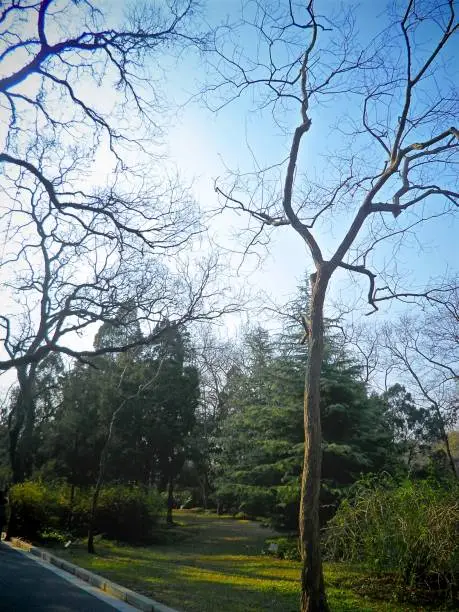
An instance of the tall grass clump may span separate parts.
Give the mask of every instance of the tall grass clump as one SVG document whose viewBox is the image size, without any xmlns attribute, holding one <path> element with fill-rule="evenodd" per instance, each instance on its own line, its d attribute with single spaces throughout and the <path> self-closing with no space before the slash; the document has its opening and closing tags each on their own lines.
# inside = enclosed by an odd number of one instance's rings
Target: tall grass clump
<svg viewBox="0 0 459 612">
<path fill-rule="evenodd" d="M 426 481 L 408 481 L 398 484 L 385 477 L 384 479 L 368 479 L 356 485 L 353 495 L 342 503 L 333 519 L 329 522 L 325 539 L 326 556 L 331 559 L 365 564 L 368 568 L 377 572 L 388 572 L 394 575 L 397 584 L 402 587 L 419 587 L 437 591 L 450 600 L 456 597 L 459 581 L 459 487 L 456 482 L 446 486 Z"/>
</svg>

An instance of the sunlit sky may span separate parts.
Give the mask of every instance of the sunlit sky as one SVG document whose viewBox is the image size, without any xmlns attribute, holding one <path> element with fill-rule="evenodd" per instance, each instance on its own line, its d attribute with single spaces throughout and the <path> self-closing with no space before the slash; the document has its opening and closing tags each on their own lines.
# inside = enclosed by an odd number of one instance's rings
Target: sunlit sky
<svg viewBox="0 0 459 612">
<path fill-rule="evenodd" d="M 217 112 L 211 111 L 197 93 L 208 82 L 209 70 L 199 55 L 190 49 L 178 58 L 157 57 L 168 66 L 161 85 L 171 109 L 180 108 L 167 117 L 164 141 L 170 164 L 177 168 L 185 183 L 191 183 L 194 196 L 205 213 L 219 206 L 213 183 L 230 168 L 245 172 L 253 170 L 254 158 L 260 166 L 277 163 L 286 157 L 290 145 L 292 130 L 300 120 L 295 110 L 284 117 L 282 130 L 272 119 L 270 109 L 260 110 L 259 105 L 249 92 Z M 280 228 L 273 233 L 267 247 L 258 249 L 257 256 L 240 257 L 246 243 L 244 232 L 245 218 L 228 212 L 208 220 L 210 236 L 215 243 L 224 248 L 224 260 L 228 262 L 227 273 L 234 285 L 250 286 L 255 294 L 264 292 L 280 305 L 291 297 L 306 270 L 312 271 L 311 261 L 302 239 L 289 227 Z M 457 272 L 459 219 L 448 216 L 433 220 L 417 231 L 415 238 L 409 238 L 397 254 L 397 270 L 401 287 L 412 290 L 423 288 L 432 279 L 437 280 Z M 334 127 L 344 109 L 351 115 L 360 110 L 351 99 L 348 110 L 339 107 L 329 99 L 327 104 L 309 108 L 313 126 L 305 138 L 301 161 L 307 166 L 313 160 L 316 174 L 321 174 L 325 182 L 328 173 L 327 152 L 341 146 L 340 136 Z M 367 289 L 366 281 L 340 272 L 333 278 L 329 293 L 329 302 L 338 301 L 356 309 L 349 316 L 356 321 L 368 310 L 363 299 Z M 365 45 L 389 23 L 388 13 L 383 10 L 383 4 L 365 0 L 355 9 L 357 40 Z M 203 19 L 212 27 L 224 21 L 235 22 L 240 18 L 242 3 L 238 0 L 208 0 L 202 11 Z M 317 236 L 326 257 L 336 247 L 347 225 L 347 219 L 341 217 L 325 226 L 319 226 Z M 228 333 L 233 333 L 243 320 L 270 325 L 269 314 L 258 314 L 255 322 L 251 313 L 227 321 Z M 393 265 L 392 247 L 382 245 L 375 260 L 377 270 Z M 370 319 L 376 322 L 400 307 L 384 303 L 379 313 Z M 447 61 L 459 56 L 459 41 L 457 36 L 455 42 L 448 48 Z M 257 42 L 245 32 L 240 40 L 241 45 L 250 50 Z M 449 77 L 459 82 L 459 65 L 451 62 Z M 316 2 L 318 12 L 338 5 L 334 1 Z M 118 16 L 125 3 L 120 1 L 112 4 L 111 18 Z M 90 345 L 92 337 L 80 341 Z"/>
<path fill-rule="evenodd" d="M 194 194 L 204 209 L 217 207 L 217 198 L 214 189 L 214 180 L 225 174 L 227 168 L 249 171 L 253 168 L 253 155 L 260 165 L 278 162 L 286 157 L 291 139 L 291 133 L 285 133 L 273 122 L 269 109 L 265 112 L 258 111 L 256 101 L 248 93 L 216 113 L 208 110 L 200 99 L 183 107 L 173 128 L 168 135 L 171 156 L 184 176 L 194 180 Z M 415 290 L 426 286 L 430 280 L 450 275 L 457 269 L 459 224 L 458 219 L 448 216 L 431 221 L 417 230 L 416 237 L 407 239 L 403 248 L 397 253 L 400 287 Z M 242 269 L 245 274 L 250 270 L 249 278 L 254 287 L 260 287 L 270 293 L 279 301 L 292 294 L 306 269 L 312 270 L 310 258 L 301 239 L 290 227 L 277 229 L 266 250 L 259 250 L 264 259 L 249 258 Z M 322 156 L 317 168 L 326 176 L 327 170 L 326 150 L 340 147 L 340 137 L 332 127 L 343 111 L 328 100 L 328 104 L 310 108 L 312 127 L 304 142 L 306 159 L 316 151 Z M 198 58 L 192 54 L 183 59 L 171 79 L 171 89 L 176 100 L 185 100 L 189 94 L 195 93 L 205 77 Z M 367 42 L 388 24 L 388 14 L 382 8 L 382 3 L 363 1 L 356 11 L 356 28 L 360 40 Z M 228 213 L 214 220 L 212 230 L 218 241 L 232 248 L 242 250 L 244 219 Z M 366 291 L 366 282 L 338 273 L 332 282 L 329 293 L 330 298 L 354 304 L 361 288 Z M 239 19 L 241 3 L 235 0 L 208 3 L 207 16 L 212 24 L 227 18 L 231 21 Z M 336 246 L 344 228 L 338 221 L 337 225 L 319 233 L 318 237 L 326 252 Z M 393 259 L 392 246 L 381 245 L 375 262 L 383 269 Z M 448 50 L 449 59 L 459 56 L 459 41 L 458 36 Z M 285 118 L 286 124 L 294 127 L 300 118 L 293 113 Z M 242 43 L 249 48 L 255 44 L 255 40 L 243 39 Z M 450 74 L 459 82 L 458 64 Z M 316 3 L 317 11 L 334 3 Z M 382 313 L 391 309 L 390 303 L 381 305 Z M 356 313 L 357 317 L 369 309 L 364 307 Z M 356 282 L 360 285 L 356 293 L 354 286 Z M 360 109 L 349 107 L 350 113 Z"/>
</svg>

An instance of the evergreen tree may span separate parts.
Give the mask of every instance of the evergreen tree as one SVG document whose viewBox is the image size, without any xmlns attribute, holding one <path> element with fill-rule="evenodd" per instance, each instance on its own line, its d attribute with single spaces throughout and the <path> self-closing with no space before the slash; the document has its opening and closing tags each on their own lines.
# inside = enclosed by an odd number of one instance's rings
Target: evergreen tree
<svg viewBox="0 0 459 612">
<path fill-rule="evenodd" d="M 225 392 L 228 417 L 223 426 L 220 438 L 219 474 L 217 491 L 220 502 L 227 507 L 250 514 L 270 516 L 277 525 L 294 529 L 297 521 L 303 448 L 302 407 L 304 388 L 304 352 L 294 350 L 298 335 L 291 334 L 292 344 L 287 343 L 288 334 L 283 333 L 282 342 L 271 338 L 266 330 L 256 329 L 247 336 L 246 346 L 248 367 L 229 379 Z M 323 456 L 322 519 L 326 520 L 335 509 L 341 496 L 361 474 L 388 468 L 391 464 L 393 454 L 392 431 L 388 425 L 386 402 L 374 395 L 369 395 L 365 385 L 360 379 L 358 367 L 341 359 L 341 351 L 335 356 L 330 342 L 327 358 L 324 363 L 321 382 L 321 407 L 323 426 Z"/>
</svg>

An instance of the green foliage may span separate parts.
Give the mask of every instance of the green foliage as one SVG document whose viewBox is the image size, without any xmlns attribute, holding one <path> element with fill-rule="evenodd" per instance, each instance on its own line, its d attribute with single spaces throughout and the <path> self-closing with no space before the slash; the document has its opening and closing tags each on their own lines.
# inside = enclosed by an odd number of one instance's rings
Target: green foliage
<svg viewBox="0 0 459 612">
<path fill-rule="evenodd" d="M 296 350 L 293 340 L 288 345 L 288 337 L 284 336 L 282 343 L 270 337 L 266 330 L 258 328 L 248 334 L 246 343 L 247 365 L 245 369 L 234 374 L 228 382 L 224 399 L 228 416 L 223 423 L 217 445 L 220 451 L 218 455 L 217 497 L 221 507 L 228 512 L 242 511 L 249 515 L 269 517 L 275 526 L 289 530 L 296 529 L 298 522 L 300 483 L 304 447 L 303 414 L 304 379 L 307 356 L 304 349 Z M 363 474 L 389 468 L 394 462 L 392 431 L 387 420 L 386 404 L 380 397 L 368 394 L 365 384 L 360 380 L 358 368 L 334 353 L 329 342 L 321 380 L 321 404 L 323 435 L 323 480 L 321 504 L 321 514 L 323 523 L 333 514 L 340 500 L 351 484 Z"/>
<path fill-rule="evenodd" d="M 383 479 L 367 479 L 356 485 L 353 498 L 344 501 L 328 526 L 325 542 L 328 558 L 364 563 L 374 571 L 395 573 L 399 586 L 414 586 L 427 583 L 431 589 L 438 589 L 451 599 L 458 585 L 459 571 L 459 489 L 456 482 L 448 488 L 442 488 L 428 481 L 406 481 L 399 485 L 387 477 Z"/>
<path fill-rule="evenodd" d="M 99 500 L 96 519 L 96 531 L 102 532 L 107 538 L 129 542 L 148 542 L 153 536 L 155 527 L 164 511 L 164 500 L 160 494 L 153 490 L 148 491 L 137 487 L 112 486 L 102 490 Z"/>
<path fill-rule="evenodd" d="M 64 544 L 71 539 L 72 535 L 69 531 L 63 532 L 56 529 L 46 528 L 38 534 L 40 542 L 49 545 Z"/>
<path fill-rule="evenodd" d="M 350 486 L 364 474 L 393 469 L 398 457 L 393 441 L 392 423 L 387 419 L 387 406 L 383 399 L 374 394 L 369 394 L 367 388 L 360 378 L 359 368 L 350 362 L 330 354 L 322 366 L 321 391 L 321 412 L 323 436 L 322 493 L 322 521 L 324 522 L 332 516 L 339 502 L 347 493 Z"/>
<path fill-rule="evenodd" d="M 264 553 L 281 559 L 300 561 L 301 557 L 298 537 L 278 537 L 274 538 L 268 538 L 266 541 L 266 545 Z M 269 546 L 275 544 L 274 548 Z"/>
<path fill-rule="evenodd" d="M 41 482 L 28 481 L 14 485 L 9 492 L 10 505 L 15 517 L 14 533 L 11 535 L 19 535 L 28 539 L 35 539 L 48 528 L 53 529 L 59 529 L 64 525 L 68 509 L 63 495 L 64 491 L 56 487 L 48 486 Z"/>
<path fill-rule="evenodd" d="M 68 538 L 70 530 L 74 535 L 83 535 L 87 528 L 91 499 L 90 491 L 77 491 L 72 507 L 68 487 L 48 485 L 42 482 L 27 481 L 12 487 L 10 491 L 10 502 L 15 511 L 16 522 L 14 535 L 19 535 L 31 540 L 58 541 Z M 96 531 L 104 533 L 106 537 L 128 542 L 145 542 L 153 538 L 154 532 L 165 506 L 163 497 L 154 490 L 147 490 L 137 487 L 111 486 L 101 491 L 96 519 Z"/>
<path fill-rule="evenodd" d="M 259 516 L 268 516 L 275 502 L 275 493 L 272 489 L 255 486 L 232 484 L 227 485 L 222 485 L 219 489 L 219 498 L 223 505 L 236 515 L 240 514 L 250 518 L 255 518 Z"/>
<path fill-rule="evenodd" d="M 122 545 L 102 539 L 98 545 L 96 555 L 88 555 L 83 543 L 78 543 L 58 553 L 70 561 L 175 608 L 192 612 L 293 612 L 298 610 L 300 563 L 294 560 L 280 559 L 263 554 L 266 538 L 270 536 L 277 542 L 276 534 L 254 522 L 229 520 L 214 514 L 178 511 L 177 518 L 181 525 L 182 538 L 172 543 L 166 542 L 143 548 Z M 422 608 L 396 604 L 388 600 L 391 590 L 381 590 L 375 598 L 362 593 L 362 584 L 367 578 L 360 568 L 341 563 L 326 563 L 324 569 L 330 608 L 335 612 L 417 612 Z M 169 536 L 175 533 L 174 529 L 168 531 Z"/>
<path fill-rule="evenodd" d="M 87 488 L 95 484 L 99 470 L 101 453 L 104 447 L 112 416 L 117 412 L 104 466 L 104 482 L 109 483 L 135 484 L 165 488 L 169 480 L 176 478 L 190 452 L 190 442 L 195 424 L 199 397 L 199 378 L 196 368 L 189 364 L 191 354 L 186 333 L 169 326 L 166 321 L 161 339 L 153 345 L 134 349 L 117 356 L 101 357 L 94 361 L 98 368 L 77 364 L 66 376 L 61 385 L 62 399 L 51 421 L 43 428 L 40 454 L 36 461 L 36 473 L 46 480 L 58 477 L 77 487 Z M 96 346 L 104 346 L 113 342 L 112 334 L 123 333 L 123 341 L 136 339 L 139 332 L 135 317 L 132 326 L 129 317 L 126 324 L 115 328 L 108 324 L 101 327 L 96 339 Z"/>
</svg>

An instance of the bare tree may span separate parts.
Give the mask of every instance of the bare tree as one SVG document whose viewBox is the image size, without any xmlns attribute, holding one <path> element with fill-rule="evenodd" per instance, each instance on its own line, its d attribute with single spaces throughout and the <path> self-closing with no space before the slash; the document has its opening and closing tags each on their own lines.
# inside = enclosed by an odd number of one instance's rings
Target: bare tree
<svg viewBox="0 0 459 612">
<path fill-rule="evenodd" d="M 147 153 L 148 142 L 159 132 L 158 117 L 165 109 L 161 106 L 157 80 L 151 78 L 151 58 L 162 50 L 200 42 L 191 34 L 190 18 L 194 10 L 192 2 L 177 0 L 160 9 L 147 4 L 135 7 L 118 28 L 109 14 L 90 2 L 78 3 L 71 0 L 44 0 L 40 2 L 22 1 L 4 3 L 0 14 L 1 54 L 0 100 L 8 129 L 3 135 L 0 155 L 2 200 L 1 227 L 4 239 L 0 263 L 3 284 L 12 292 L 41 292 L 41 320 L 33 341 L 24 349 L 25 338 L 18 339 L 12 319 L 6 315 L 1 319 L 8 358 L 0 360 L 0 369 L 37 362 L 50 350 L 63 350 L 57 342 L 65 331 L 64 319 L 87 311 L 86 324 L 102 315 L 108 299 L 98 306 L 97 299 L 104 294 L 113 297 L 116 293 L 113 280 L 127 260 L 134 267 L 133 257 L 173 255 L 199 232 L 197 210 L 176 179 L 168 180 L 152 167 L 152 155 L 141 161 L 140 153 Z M 43 315 L 53 291 L 59 304 L 52 309 L 53 319 L 45 324 Z M 26 336 L 35 321 L 25 320 Z M 102 176 L 96 178 L 91 171 L 95 164 Z M 15 282 L 10 280 L 12 269 L 16 276 Z M 148 160 L 149 168 L 139 166 Z M 36 271 L 36 258 L 42 259 Z M 65 291 L 56 287 L 64 282 Z M 81 322 L 74 329 L 81 330 Z"/>
<path fill-rule="evenodd" d="M 198 417 L 200 432 L 199 444 L 194 460 L 199 465 L 196 474 L 200 486 L 204 508 L 207 507 L 209 494 L 213 487 L 212 479 L 215 468 L 216 439 L 220 432 L 221 426 L 227 414 L 227 407 L 224 400 L 225 396 L 225 389 L 228 379 L 241 365 L 243 358 L 238 345 L 234 340 L 230 341 L 218 337 L 209 324 L 200 328 L 194 340 L 194 362 L 199 373 L 200 383 L 200 403 Z"/>
<path fill-rule="evenodd" d="M 234 342 L 217 337 L 211 327 L 207 326 L 200 329 L 195 341 L 195 346 L 194 350 L 196 365 L 200 373 L 202 406 L 204 421 L 212 423 L 218 421 L 222 418 L 222 397 L 229 373 L 241 366 L 242 358 L 239 346 Z"/>
<path fill-rule="evenodd" d="M 395 374 L 399 378 L 406 379 L 408 384 L 413 390 L 412 395 L 420 405 L 424 406 L 432 414 L 435 427 L 434 434 L 443 444 L 452 473 L 457 479 L 459 476 L 449 442 L 448 431 L 456 427 L 459 414 L 458 408 L 457 386 L 459 379 L 459 289 L 456 282 L 451 282 L 449 292 L 431 292 L 430 296 L 433 303 L 421 316 L 405 315 L 396 323 L 386 325 L 379 341 L 386 353 L 386 373 L 388 378 Z"/>
<path fill-rule="evenodd" d="M 220 272 L 216 257 L 197 264 L 192 254 L 195 237 L 202 235 L 197 206 L 175 176 L 169 177 L 155 154 L 154 141 L 161 132 L 160 118 L 166 112 L 159 86 L 159 64 L 153 59 L 162 52 L 172 53 L 203 42 L 193 31 L 191 20 L 195 8 L 192 0 L 176 0 L 159 6 L 148 3 L 131 7 L 125 17 L 109 3 L 101 4 L 71 0 L 11 0 L 0 7 L 0 103 L 7 131 L 0 133 L 0 187 L 2 198 L 0 209 L 0 277 L 2 292 L 0 371 L 16 370 L 20 391 L 10 416 L 10 450 L 15 481 L 24 477 L 28 469 L 18 446 L 26 451 L 35 419 L 34 386 L 39 364 L 53 351 L 84 362 L 91 356 L 129 350 L 133 343 L 121 341 L 95 349 L 85 349 L 77 337 L 85 335 L 92 324 L 110 321 L 122 327 L 124 322 L 116 319 L 121 305 L 130 302 L 135 307 L 143 334 L 136 342 L 149 343 L 159 335 L 158 323 L 167 318 L 172 326 L 219 316 L 227 309 L 220 307 L 221 290 L 213 285 Z"/>
<path fill-rule="evenodd" d="M 215 186 L 224 210 L 230 210 L 249 219 L 246 252 L 267 241 L 264 232 L 286 227 L 293 229 L 304 241 L 316 270 L 311 276 L 311 297 L 307 326 L 309 355 L 306 375 L 304 413 L 305 444 L 299 524 L 303 563 L 301 611 L 328 610 L 322 570 L 318 511 L 321 471 L 320 374 L 324 351 L 324 303 L 331 277 L 341 270 L 368 281 L 367 299 L 373 313 L 381 301 L 409 294 L 416 298 L 417 291 L 389 283 L 396 277 L 399 244 L 429 219 L 454 212 L 459 200 L 457 177 L 453 170 L 459 155 L 459 131 L 454 125 L 458 104 L 449 62 L 450 42 L 459 29 L 454 2 L 396 2 L 391 26 L 359 48 L 353 25 L 359 13 L 343 13 L 335 18 L 316 13 L 313 0 L 303 4 L 291 0 L 281 3 L 247 2 L 240 27 L 225 28 L 216 36 L 213 63 L 215 83 L 206 89 L 206 95 L 216 107 L 225 105 L 249 91 L 259 104 L 258 110 L 268 109 L 279 126 L 291 135 L 286 158 L 264 169 L 260 163 L 252 173 L 233 173 Z M 334 114 L 332 130 L 319 136 L 313 149 L 307 149 L 307 137 L 314 134 L 313 120 L 331 107 Z M 384 240 L 394 248 L 393 269 L 378 275 L 377 253 Z M 327 152 L 327 168 L 321 171 L 317 157 Z M 323 144 L 329 137 L 336 150 L 330 153 Z M 245 49 L 242 42 L 256 38 L 257 44 Z M 299 119 L 292 132 L 291 113 Z M 322 11 L 333 10 L 328 4 L 319 5 Z M 307 169 L 301 176 L 300 163 Z"/>
</svg>

